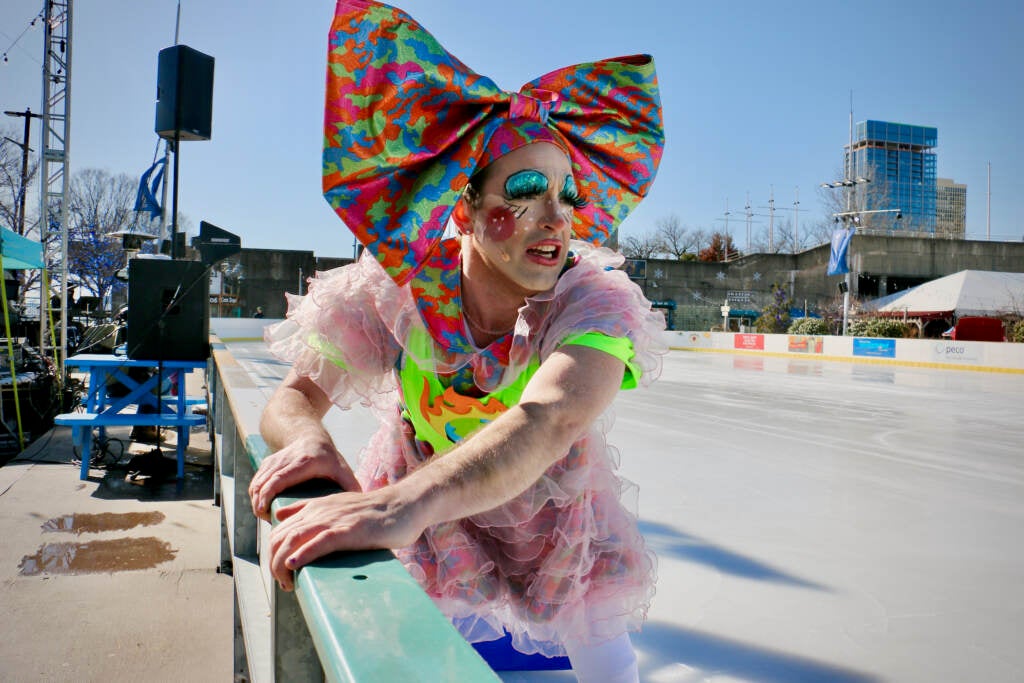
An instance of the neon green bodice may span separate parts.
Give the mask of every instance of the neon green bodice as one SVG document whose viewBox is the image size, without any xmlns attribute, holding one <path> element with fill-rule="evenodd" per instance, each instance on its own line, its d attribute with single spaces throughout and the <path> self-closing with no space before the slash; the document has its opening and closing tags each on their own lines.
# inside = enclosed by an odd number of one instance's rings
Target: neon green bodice
<svg viewBox="0 0 1024 683">
<path fill-rule="evenodd" d="M 459 393 L 451 386 L 446 386 L 439 375 L 421 367 L 414 357 L 430 358 L 432 341 L 424 331 L 413 330 L 407 345 L 412 353 L 403 353 L 399 362 L 398 373 L 402 397 L 402 414 L 412 425 L 418 440 L 429 443 L 437 455 L 446 452 L 462 439 L 494 419 L 510 407 L 518 403 L 527 384 L 540 367 L 540 359 L 535 357 L 514 381 L 500 389 L 480 397 L 469 396 Z M 569 338 L 561 345 L 576 344 L 602 350 L 622 360 L 626 364 L 622 385 L 623 390 L 636 387 L 641 370 L 633 362 L 634 352 L 632 342 L 627 338 L 615 338 L 592 332 Z"/>
</svg>

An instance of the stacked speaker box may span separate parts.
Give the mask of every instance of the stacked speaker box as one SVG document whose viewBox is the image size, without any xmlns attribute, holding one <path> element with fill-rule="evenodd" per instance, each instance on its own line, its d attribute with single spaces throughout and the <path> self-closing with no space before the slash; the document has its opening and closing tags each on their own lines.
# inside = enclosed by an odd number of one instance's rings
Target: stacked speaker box
<svg viewBox="0 0 1024 683">
<path fill-rule="evenodd" d="M 207 140 L 211 139 L 214 71 L 214 58 L 184 45 L 176 45 L 159 51 L 158 59 L 158 75 L 155 132 L 162 138 L 173 140 L 177 134 L 178 140 Z"/>
<path fill-rule="evenodd" d="M 127 356 L 132 359 L 159 360 L 204 360 L 209 357 L 209 270 L 201 262 L 135 258 L 129 261 L 127 337 Z"/>
</svg>

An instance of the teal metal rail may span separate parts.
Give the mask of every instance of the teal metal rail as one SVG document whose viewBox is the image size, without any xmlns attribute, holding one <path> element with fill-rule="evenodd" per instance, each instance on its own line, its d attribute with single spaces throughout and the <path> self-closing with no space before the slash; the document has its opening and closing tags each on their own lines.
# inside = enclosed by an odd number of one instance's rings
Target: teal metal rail
<svg viewBox="0 0 1024 683">
<path fill-rule="evenodd" d="M 267 545 L 270 525 L 255 518 L 247 491 L 252 475 L 270 451 L 258 433 L 258 419 L 266 398 L 223 344 L 214 338 L 208 385 L 210 390 L 215 461 L 215 496 L 222 509 L 221 570 L 233 574 L 235 589 L 235 678 L 253 681 L 332 681 L 358 683 L 385 681 L 498 681 L 496 674 L 454 628 L 389 551 L 334 553 L 298 571 L 295 592 L 282 591 L 270 575 L 267 560 L 259 551 Z M 329 493 L 336 489 L 318 485 L 299 487 L 276 499 L 271 510 L 299 499 Z"/>
</svg>

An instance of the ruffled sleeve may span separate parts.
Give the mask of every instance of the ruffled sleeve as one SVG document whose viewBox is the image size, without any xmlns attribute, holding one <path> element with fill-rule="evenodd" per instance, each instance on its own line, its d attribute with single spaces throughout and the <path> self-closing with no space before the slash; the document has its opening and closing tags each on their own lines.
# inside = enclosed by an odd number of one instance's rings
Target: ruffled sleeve
<svg viewBox="0 0 1024 683">
<path fill-rule="evenodd" d="M 297 373 L 314 381 L 338 407 L 347 408 L 357 403 L 382 408 L 392 402 L 396 386 L 392 371 L 400 350 L 392 330 L 400 311 L 411 309 L 408 291 L 396 286 L 375 260 L 365 257 L 358 262 L 326 272 L 320 272 L 308 281 L 308 293 L 304 296 L 287 294 L 288 310 L 285 320 L 266 329 L 265 338 L 271 352 L 277 357 L 292 364 Z"/>
<path fill-rule="evenodd" d="M 604 248 L 595 248 L 573 241 L 572 248 L 579 256 L 578 262 L 563 274 L 553 289 L 530 298 L 521 314 L 530 330 L 530 335 L 514 339 L 511 359 L 513 364 L 519 363 L 535 344 L 539 345 L 539 354 L 542 361 L 569 339 L 587 333 L 599 333 L 615 338 L 628 338 L 633 346 L 634 355 L 632 365 L 640 370 L 639 383 L 646 386 L 660 375 L 663 355 L 669 350 L 662 334 L 665 328 L 664 316 L 651 308 L 641 289 L 622 271 L 616 269 L 623 263 L 623 256 Z"/>
</svg>

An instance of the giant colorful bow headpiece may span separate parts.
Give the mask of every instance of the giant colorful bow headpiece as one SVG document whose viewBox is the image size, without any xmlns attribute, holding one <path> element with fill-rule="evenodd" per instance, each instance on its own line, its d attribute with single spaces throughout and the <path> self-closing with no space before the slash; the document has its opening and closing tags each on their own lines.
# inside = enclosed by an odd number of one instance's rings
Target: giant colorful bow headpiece
<svg viewBox="0 0 1024 683">
<path fill-rule="evenodd" d="M 569 154 L 577 186 L 589 205 L 576 211 L 573 228 L 577 237 L 600 245 L 647 193 L 661 158 L 664 138 L 656 74 L 652 58 L 643 54 L 566 67 L 529 82 L 516 93 L 503 91 L 489 79 L 473 72 L 447 51 L 427 31 L 401 10 L 370 0 L 338 0 L 329 40 L 323 169 L 324 193 L 334 210 L 399 285 L 410 280 L 439 242 L 453 208 L 474 171 L 523 142 L 509 122 L 528 121 L 543 125 Z"/>
</svg>

